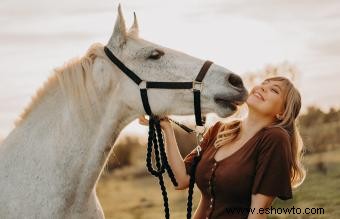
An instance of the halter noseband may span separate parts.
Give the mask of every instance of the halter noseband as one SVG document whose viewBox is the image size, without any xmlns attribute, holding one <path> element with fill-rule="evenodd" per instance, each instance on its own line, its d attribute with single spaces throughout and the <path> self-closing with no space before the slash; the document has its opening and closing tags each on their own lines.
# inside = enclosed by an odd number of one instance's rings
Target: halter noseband
<svg viewBox="0 0 340 219">
<path fill-rule="evenodd" d="M 148 99 L 147 93 L 147 89 L 192 89 L 194 96 L 194 105 L 196 125 L 199 126 L 203 126 L 206 121 L 202 120 L 201 111 L 200 94 L 203 86 L 202 82 L 209 68 L 213 62 L 209 61 L 205 61 L 197 76 L 195 80 L 191 82 L 163 82 L 147 81 L 143 80 L 136 74 L 125 65 L 111 52 L 109 48 L 105 46 L 104 50 L 109 59 L 122 71 L 132 80 L 139 86 L 144 109 L 146 113 L 150 116 L 154 116 L 151 110 Z"/>
</svg>

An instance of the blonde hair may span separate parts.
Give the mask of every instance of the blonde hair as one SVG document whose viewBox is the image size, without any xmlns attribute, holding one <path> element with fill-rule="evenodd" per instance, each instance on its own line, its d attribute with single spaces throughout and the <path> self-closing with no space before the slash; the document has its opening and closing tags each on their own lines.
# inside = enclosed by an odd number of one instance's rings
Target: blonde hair
<svg viewBox="0 0 340 219">
<path fill-rule="evenodd" d="M 284 83 L 286 88 L 286 92 L 284 96 L 284 112 L 282 116 L 282 120 L 277 119 L 271 126 L 276 127 L 280 127 L 286 130 L 289 134 L 291 138 L 291 153 L 292 157 L 291 176 L 291 181 L 292 187 L 298 187 L 304 181 L 306 174 L 305 169 L 302 164 L 303 152 L 303 142 L 301 136 L 297 127 L 297 117 L 300 111 L 301 105 L 301 96 L 299 92 L 290 81 L 290 80 L 284 77 L 277 76 L 275 77 L 268 78 L 264 81 L 279 81 Z M 239 138 L 242 128 L 242 119 L 235 119 L 230 122 L 222 123 L 218 131 L 217 138 L 214 144 L 215 147 L 218 148 L 224 145 L 232 142 Z"/>
</svg>

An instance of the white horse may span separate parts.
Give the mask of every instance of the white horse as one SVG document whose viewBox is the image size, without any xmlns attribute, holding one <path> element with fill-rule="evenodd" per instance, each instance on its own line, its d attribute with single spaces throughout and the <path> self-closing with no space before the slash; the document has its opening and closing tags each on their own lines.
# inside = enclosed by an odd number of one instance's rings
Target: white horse
<svg viewBox="0 0 340 219">
<path fill-rule="evenodd" d="M 54 73 L 39 91 L 16 123 L 16 127 L 0 145 L 0 218 L 82 218 L 105 218 L 96 195 L 95 187 L 108 157 L 107 149 L 111 150 L 112 146 L 121 130 L 129 123 L 145 113 L 143 108 L 138 86 L 132 81 L 111 62 L 104 53 L 102 44 L 94 44 L 84 56 L 74 60 L 58 69 Z M 196 76 L 204 61 L 174 50 L 157 45 L 139 38 L 136 15 L 132 27 L 127 31 L 120 7 L 118 7 L 118 14 L 113 33 L 107 45 L 116 56 L 143 79 L 157 81 L 192 81 Z M 232 115 L 234 108 L 227 103 L 245 100 L 246 92 L 239 77 L 222 67 L 213 64 L 204 80 L 204 88 L 201 95 L 202 113 L 215 112 L 222 117 Z M 155 90 L 148 91 L 150 105 L 153 112 L 158 115 L 174 114 L 185 115 L 194 114 L 193 97 L 191 90 Z"/>
</svg>

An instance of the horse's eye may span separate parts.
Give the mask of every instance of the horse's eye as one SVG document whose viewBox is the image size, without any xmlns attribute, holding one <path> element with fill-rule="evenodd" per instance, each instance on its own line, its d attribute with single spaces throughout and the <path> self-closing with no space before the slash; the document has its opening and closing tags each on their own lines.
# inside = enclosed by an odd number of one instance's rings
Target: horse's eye
<svg viewBox="0 0 340 219">
<path fill-rule="evenodd" d="M 160 58 L 165 54 L 164 51 L 163 51 L 159 49 L 154 49 L 149 56 L 148 59 L 158 60 Z"/>
</svg>

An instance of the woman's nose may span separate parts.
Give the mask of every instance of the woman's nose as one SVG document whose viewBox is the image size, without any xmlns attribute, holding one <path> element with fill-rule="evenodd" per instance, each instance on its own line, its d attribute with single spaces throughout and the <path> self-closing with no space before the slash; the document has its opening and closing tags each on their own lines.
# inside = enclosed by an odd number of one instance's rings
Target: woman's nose
<svg viewBox="0 0 340 219">
<path fill-rule="evenodd" d="M 267 89 L 266 85 L 261 85 L 260 88 L 262 92 L 266 92 L 267 90 Z"/>
</svg>

